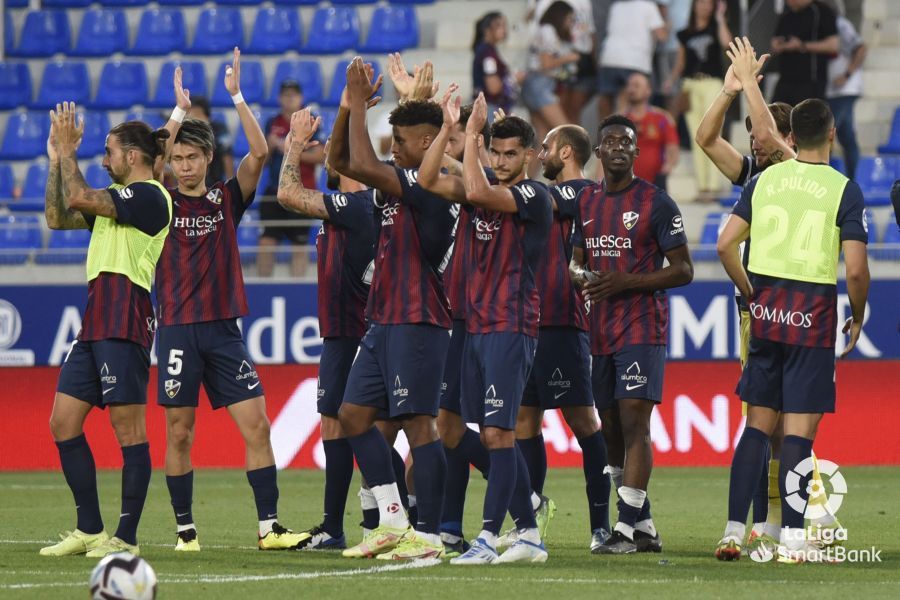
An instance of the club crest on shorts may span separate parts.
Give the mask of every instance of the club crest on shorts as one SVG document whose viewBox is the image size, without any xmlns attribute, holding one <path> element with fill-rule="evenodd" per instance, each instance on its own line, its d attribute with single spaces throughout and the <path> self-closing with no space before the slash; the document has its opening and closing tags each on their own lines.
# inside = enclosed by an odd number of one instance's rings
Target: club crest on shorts
<svg viewBox="0 0 900 600">
<path fill-rule="evenodd" d="M 181 383 L 180 381 L 173 379 L 169 379 L 164 382 L 164 388 L 166 393 L 169 398 L 174 398 L 178 393 L 180 391 Z"/>
<path fill-rule="evenodd" d="M 622 214 L 623 224 L 627 230 L 631 230 L 635 226 L 637 222 L 639 217 L 639 213 L 631 211 Z"/>
</svg>

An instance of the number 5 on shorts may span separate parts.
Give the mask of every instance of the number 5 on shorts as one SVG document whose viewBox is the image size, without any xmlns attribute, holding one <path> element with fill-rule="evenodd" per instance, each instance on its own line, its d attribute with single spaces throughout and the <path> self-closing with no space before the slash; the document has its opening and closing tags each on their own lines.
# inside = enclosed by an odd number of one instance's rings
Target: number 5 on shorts
<svg viewBox="0 0 900 600">
<path fill-rule="evenodd" d="M 169 375 L 176 376 L 181 373 L 183 364 L 182 358 L 184 351 L 180 349 L 171 349 L 169 357 L 167 371 Z"/>
</svg>

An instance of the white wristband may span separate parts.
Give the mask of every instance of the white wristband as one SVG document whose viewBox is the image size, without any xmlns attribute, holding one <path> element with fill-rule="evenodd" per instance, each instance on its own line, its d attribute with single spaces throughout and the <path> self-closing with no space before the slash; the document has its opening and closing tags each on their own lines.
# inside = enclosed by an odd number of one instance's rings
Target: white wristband
<svg viewBox="0 0 900 600">
<path fill-rule="evenodd" d="M 179 123 L 183 123 L 183 121 L 186 115 L 186 111 L 177 106 L 173 110 L 170 119 Z"/>
<path fill-rule="evenodd" d="M 237 92 L 237 93 L 231 96 L 231 98 L 235 106 L 236 106 L 241 103 L 244 103 L 245 101 L 240 91 Z"/>
</svg>

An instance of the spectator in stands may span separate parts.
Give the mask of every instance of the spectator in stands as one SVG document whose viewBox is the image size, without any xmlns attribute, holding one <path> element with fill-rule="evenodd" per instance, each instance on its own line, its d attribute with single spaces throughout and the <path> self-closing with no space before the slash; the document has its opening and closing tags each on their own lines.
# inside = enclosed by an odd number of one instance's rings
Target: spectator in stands
<svg viewBox="0 0 900 600">
<path fill-rule="evenodd" d="M 634 171 L 635 175 L 652 183 L 665 190 L 667 183 L 667 177 L 679 160 L 679 139 L 674 121 L 668 112 L 651 105 L 649 101 L 652 94 L 650 78 L 642 73 L 634 73 L 629 78 L 624 93 L 626 106 L 624 114 L 634 122 L 638 129 L 637 146 L 641 150 L 634 163 Z"/>
<path fill-rule="evenodd" d="M 834 115 L 837 138 L 843 150 L 847 177 L 854 179 L 860 153 L 854 123 L 854 106 L 857 100 L 862 94 L 863 81 L 862 76 L 862 66 L 867 53 L 867 49 L 861 37 L 849 20 L 842 15 L 837 17 L 837 27 L 840 44 L 840 53 L 828 63 L 828 85 L 826 89 L 827 100 Z"/>
<path fill-rule="evenodd" d="M 554 92 L 558 83 L 570 80 L 574 80 L 580 56 L 572 47 L 572 31 L 575 21 L 575 13 L 571 5 L 561 0 L 555 0 L 539 19 L 539 25 L 530 43 L 528 57 L 528 69 L 521 89 L 521 99 L 530 112 L 537 139 L 541 139 L 552 129 L 569 122 L 557 96 Z"/>
<path fill-rule="evenodd" d="M 828 56 L 836 55 L 840 49 L 835 12 L 820 0 L 786 0 L 787 10 L 781 15 L 771 42 L 771 51 L 779 57 L 779 79 L 773 95 L 773 102 L 785 102 L 793 106 L 808 98 L 825 99 L 826 85 L 828 81 Z"/>
<path fill-rule="evenodd" d="M 727 47 L 732 37 L 726 21 L 727 3 L 723 0 L 693 0 L 687 28 L 678 32 L 679 47 L 676 63 L 670 76 L 663 84 L 663 93 L 668 96 L 674 88 L 679 78 L 683 76 L 682 89 L 688 97 L 689 107 L 685 116 L 691 138 L 695 135 L 707 108 L 713 101 L 722 87 L 725 70 L 723 63 L 723 49 Z M 714 200 L 721 185 L 721 177 L 715 166 L 704 153 L 698 150 L 692 154 L 695 178 L 698 191 L 698 201 L 708 202 Z"/>
<path fill-rule="evenodd" d="M 213 130 L 215 141 L 213 156 L 208 168 L 206 182 L 208 188 L 218 182 L 228 180 L 234 176 L 234 165 L 232 153 L 232 138 L 225 122 L 211 120 L 211 108 L 208 99 L 202 96 L 196 96 L 191 99 L 192 105 L 187 116 L 209 123 Z"/>
<path fill-rule="evenodd" d="M 601 120 L 613 112 L 613 100 L 622 101 L 621 94 L 632 74 L 641 73 L 648 77 L 652 76 L 652 66 L 655 43 L 664 41 L 668 34 L 666 26 L 658 5 L 650 0 L 618 0 L 612 4 L 608 12 L 606 36 L 600 58 L 597 91 L 599 95 L 598 109 Z"/>
<path fill-rule="evenodd" d="M 509 68 L 500 55 L 496 46 L 507 38 L 508 28 L 505 16 L 499 12 L 493 11 L 487 13 L 476 22 L 474 39 L 472 47 L 474 54 L 472 74 L 473 80 L 473 98 L 477 97 L 479 93 L 483 92 L 488 103 L 489 120 L 495 110 L 500 108 L 509 113 L 515 100 L 516 76 Z"/>
<path fill-rule="evenodd" d="M 570 123 L 580 123 L 582 110 L 593 95 L 596 87 L 596 61 L 597 39 L 591 0 L 567 0 L 574 10 L 574 22 L 571 29 L 572 38 L 571 43 L 572 48 L 579 56 L 574 76 L 559 83 L 557 91 L 561 105 Z M 536 29 L 540 28 L 540 21 L 555 0 L 530 0 L 530 8 L 526 18 L 534 24 Z"/>
<path fill-rule="evenodd" d="M 285 149 L 284 140 L 290 129 L 290 116 L 303 107 L 303 95 L 301 86 L 297 81 L 288 79 L 281 82 L 278 98 L 280 112 L 266 123 L 265 132 L 269 148 L 268 181 L 260 206 L 260 216 L 263 221 L 297 221 L 297 216 L 281 207 L 276 200 L 277 187 Z M 266 224 L 259 239 L 260 251 L 257 257 L 258 276 L 267 277 L 273 274 L 275 259 L 275 246 L 285 238 L 294 247 L 291 258 L 290 274 L 294 277 L 304 276 L 310 264 L 308 251 L 310 226 L 295 224 L 278 225 Z M 300 159 L 300 169 L 303 185 L 307 189 L 317 189 L 315 166 L 324 163 L 324 145 L 321 143 L 306 149 Z"/>
</svg>

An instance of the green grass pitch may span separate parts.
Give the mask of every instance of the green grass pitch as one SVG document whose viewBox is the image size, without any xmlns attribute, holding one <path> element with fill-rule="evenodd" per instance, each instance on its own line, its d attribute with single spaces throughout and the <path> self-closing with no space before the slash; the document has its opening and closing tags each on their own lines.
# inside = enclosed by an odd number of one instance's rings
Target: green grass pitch
<svg viewBox="0 0 900 600">
<path fill-rule="evenodd" d="M 456 567 L 446 564 L 418 568 L 407 564 L 343 559 L 336 553 L 292 552 L 266 553 L 255 550 L 255 511 L 244 473 L 236 470 L 201 470 L 196 473 L 194 514 L 203 551 L 198 554 L 177 554 L 172 550 L 174 521 L 162 473 L 155 471 L 139 534 L 143 554 L 159 575 L 159 598 L 222 599 L 285 598 L 473 598 L 488 594 L 491 600 L 511 598 L 598 598 L 615 593 L 615 597 L 696 598 L 900 598 L 900 538 L 896 513 L 900 505 L 899 468 L 888 467 L 842 468 L 849 490 L 838 516 L 849 531 L 846 547 L 881 549 L 881 563 L 814 565 L 757 564 L 745 557 L 737 563 L 718 563 L 711 554 L 723 530 L 727 500 L 728 472 L 720 468 L 657 468 L 650 487 L 654 517 L 664 541 L 663 554 L 597 557 L 588 552 L 587 508 L 580 469 L 550 470 L 545 491 L 560 507 L 546 541 L 551 556 L 546 564 L 474 567 Z M 37 549 L 74 524 L 72 500 L 61 473 L 0 473 L 0 598 L 85 598 L 93 562 L 83 557 L 47 558 L 38 556 Z M 321 520 L 322 473 L 292 470 L 280 473 L 280 521 L 292 529 L 308 528 Z M 101 501 L 110 534 L 118 511 L 119 473 L 103 472 L 100 476 Z M 473 471 L 466 516 L 467 535 L 477 534 L 485 483 Z M 359 510 L 353 483 L 346 519 L 348 542 L 359 541 Z"/>
</svg>

